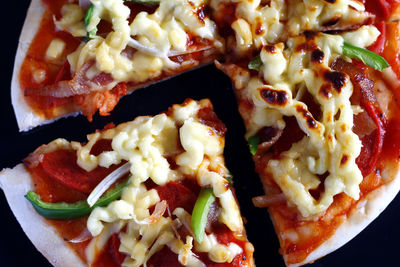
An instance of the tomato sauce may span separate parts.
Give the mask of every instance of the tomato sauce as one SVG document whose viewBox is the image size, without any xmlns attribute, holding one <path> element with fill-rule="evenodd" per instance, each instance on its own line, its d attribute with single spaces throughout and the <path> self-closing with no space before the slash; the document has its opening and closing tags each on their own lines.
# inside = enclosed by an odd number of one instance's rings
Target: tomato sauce
<svg viewBox="0 0 400 267">
<path fill-rule="evenodd" d="M 53 13 L 46 10 L 43 15 L 43 17 L 38 31 L 30 46 L 25 59 L 22 64 L 19 75 L 20 86 L 23 91 L 27 88 L 32 89 L 38 89 L 55 82 L 56 76 L 64 64 L 64 61 L 67 55 L 71 53 L 78 47 L 80 40 L 62 31 L 57 31 L 53 21 Z M 24 96 L 29 105 L 39 114 L 45 117 L 50 117 L 54 116 L 55 108 L 63 106 L 72 100 L 68 98 L 61 98 L 37 96 Z M 66 44 L 65 49 L 61 57 L 61 59 L 50 63 L 45 60 L 46 51 L 51 42 L 51 41 L 56 38 L 63 40 Z M 45 78 L 39 83 L 32 78 L 32 72 L 40 70 L 45 72 Z M 58 3 L 68 2 L 66 1 L 55 1 Z"/>
<path fill-rule="evenodd" d="M 27 103 L 34 111 L 38 115 L 48 119 L 60 116 L 77 111 L 81 111 L 91 121 L 94 114 L 98 111 L 101 116 L 107 116 L 119 101 L 120 97 L 128 93 L 128 86 L 130 91 L 147 84 L 158 81 L 189 69 L 201 64 L 207 63 L 219 56 L 220 52 L 213 48 L 213 44 L 209 40 L 200 38 L 189 33 L 187 44 L 189 50 L 193 50 L 194 52 L 171 57 L 171 60 L 179 63 L 190 62 L 190 64 L 182 64 L 182 66 L 172 71 L 171 70 L 163 71 L 161 75 L 147 80 L 143 82 L 134 82 L 120 83 L 110 91 L 99 91 L 66 97 L 57 97 L 49 96 L 48 93 L 41 95 L 45 87 L 47 91 L 54 90 L 58 88 L 57 82 L 61 80 L 72 81 L 74 77 L 80 75 L 66 75 L 70 70 L 66 68 L 67 56 L 76 50 L 82 42 L 81 38 L 75 37 L 66 32 L 57 29 L 54 23 L 54 18 L 57 20 L 61 18 L 61 7 L 70 1 L 65 0 L 56 1 L 52 0 L 42 0 L 47 7 L 44 13 L 37 33 L 31 43 L 25 58 L 21 66 L 19 74 L 19 81 L 21 89 Z M 66 44 L 65 49 L 59 59 L 51 62 L 45 59 L 46 51 L 51 42 L 55 38 L 61 39 Z M 129 21 L 131 22 L 138 13 L 142 11 L 154 13 L 158 6 L 141 5 L 133 2 L 125 2 L 131 11 Z M 104 35 L 111 31 L 112 27 L 111 23 L 105 20 L 101 20 L 98 26 L 98 33 Z M 200 50 L 205 47 L 211 47 L 211 50 L 206 49 Z M 36 72 L 36 77 L 41 77 L 38 79 L 34 79 Z M 111 75 L 107 74 L 111 80 Z"/>
<path fill-rule="evenodd" d="M 269 207 L 276 231 L 280 240 L 282 253 L 288 256 L 287 263 L 292 264 L 304 261 L 310 253 L 335 234 L 335 232 L 354 210 L 357 204 L 364 200 L 370 192 L 391 182 L 394 177 L 381 177 L 381 170 L 394 167 L 393 173 L 397 173 L 400 162 L 400 121 L 396 118 L 387 119 L 380 110 L 374 98 L 366 98 L 361 96 L 359 101 L 375 125 L 375 130 L 362 138 L 363 146 L 360 154 L 356 161 L 364 177 L 360 185 L 360 200 L 355 200 L 344 193 L 335 196 L 333 202 L 324 214 L 316 221 L 303 220 L 298 214 L 297 209 L 286 204 L 276 204 Z M 398 55 L 400 50 L 400 44 L 397 23 L 387 23 L 380 26 L 385 28 L 385 36 L 381 37 L 372 47 L 389 61 L 395 72 L 399 75 Z M 274 187 L 273 179 L 265 171 L 269 158 L 261 155 L 255 156 L 257 171 L 262 177 L 264 183 Z M 284 142 L 278 142 L 272 147 L 273 153 L 278 151 L 278 158 L 281 151 L 287 150 L 294 142 L 298 141 L 298 134 L 283 133 L 281 137 Z M 391 114 L 399 114 L 399 88 L 391 88 L 389 84 L 386 84 L 395 96 L 394 100 L 397 104 L 390 104 Z M 384 81 L 380 73 L 373 71 L 371 79 Z M 297 132 L 296 127 L 286 121 L 291 132 Z M 294 233 L 297 238 L 285 237 L 284 233 Z M 356 71 L 348 75 L 361 75 L 360 71 Z M 355 94 L 366 93 L 355 90 Z M 357 121 L 354 123 L 366 123 Z M 322 193 L 324 188 L 319 188 L 320 189 Z M 385 48 L 381 51 L 383 45 Z M 317 196 L 320 194 L 312 194 Z"/>
<path fill-rule="evenodd" d="M 40 162 L 35 166 L 28 167 L 33 179 L 36 193 L 40 195 L 42 200 L 48 202 L 66 202 L 71 203 L 86 199 L 94 186 L 118 166 L 107 169 L 99 167 L 90 172 L 83 171 L 76 163 L 76 152 L 67 150 L 57 150 L 43 155 Z M 157 185 L 149 179 L 145 184 L 147 188 L 157 190 L 161 200 L 166 200 L 171 213 L 177 207 L 181 207 L 191 214 L 201 188 L 198 185 L 195 179 L 188 178 L 183 180 L 170 182 L 163 186 Z M 216 201 L 210 210 L 209 215 L 209 221 L 206 228 L 214 234 L 219 242 L 226 245 L 233 241 L 242 248 L 243 252 L 235 257 L 232 263 L 225 263 L 221 264 L 212 262 L 206 253 L 193 252 L 209 266 L 249 266 L 252 259 L 252 252 L 245 248 L 247 241 L 245 235 L 235 235 L 225 226 L 220 224 L 216 218 L 220 207 Z M 92 266 L 99 267 L 121 266 L 126 255 L 119 251 L 120 242 L 119 235 L 116 233 L 111 236 L 102 250 L 98 254 Z M 65 241 L 78 238 L 86 231 L 87 217 L 70 220 L 46 220 L 54 226 Z M 181 266 L 178 260 L 178 255 L 173 252 L 166 245 L 149 259 L 147 266 L 164 266 L 168 267 Z M 92 154 L 97 155 L 104 151 L 109 151 L 111 147 L 111 140 L 100 140 L 91 149 Z M 85 250 L 92 238 L 79 243 L 68 243 L 85 262 L 86 259 Z M 182 241 L 186 242 L 186 237 L 189 233 L 183 225 L 177 230 L 181 235 Z M 211 124 L 213 116 L 204 116 Z M 219 119 L 212 123 L 218 125 Z M 151 213 L 154 207 L 150 207 Z M 164 216 L 168 216 L 167 212 Z"/>
</svg>

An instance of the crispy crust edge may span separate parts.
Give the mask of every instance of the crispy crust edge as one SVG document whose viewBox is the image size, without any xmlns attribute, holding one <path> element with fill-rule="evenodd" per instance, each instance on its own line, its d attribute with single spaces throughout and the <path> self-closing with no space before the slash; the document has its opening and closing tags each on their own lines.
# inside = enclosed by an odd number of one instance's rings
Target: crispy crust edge
<svg viewBox="0 0 400 267">
<path fill-rule="evenodd" d="M 374 220 L 378 217 L 381 212 L 386 208 L 395 197 L 400 190 L 400 166 L 397 164 L 390 164 L 381 172 L 384 179 L 392 179 L 391 181 L 368 193 L 351 211 L 349 216 L 346 221 L 338 227 L 333 235 L 316 249 L 310 253 L 304 261 L 294 264 L 289 264 L 285 261 L 288 259 L 284 256 L 285 263 L 289 267 L 294 267 L 306 264 L 311 263 L 343 246 L 344 245 L 356 236 Z"/>
<path fill-rule="evenodd" d="M 19 82 L 19 77 L 20 69 L 31 43 L 39 29 L 41 21 L 45 8 L 40 0 L 32 0 L 28 10 L 24 24 L 20 35 L 15 58 L 12 78 L 11 83 L 11 100 L 18 126 L 18 127 L 21 132 L 28 131 L 33 128 L 40 125 L 48 124 L 63 117 L 70 116 L 75 116 L 79 114 L 78 112 L 68 114 L 64 116 L 51 119 L 47 119 L 41 116 L 36 114 L 34 110 L 28 105 L 22 92 Z"/>
<path fill-rule="evenodd" d="M 13 72 L 11 84 L 11 100 L 18 126 L 20 132 L 26 132 L 38 126 L 49 124 L 62 118 L 80 115 L 81 111 L 69 113 L 49 119 L 39 115 L 30 107 L 26 101 L 19 84 L 19 75 L 21 66 L 25 58 L 30 45 L 39 29 L 41 21 L 45 8 L 41 0 L 32 0 L 28 10 L 27 14 L 19 39 L 16 56 L 15 57 Z M 129 86 L 127 95 L 138 89 L 144 88 L 149 86 L 169 79 L 183 73 L 188 72 L 207 65 L 211 64 L 219 54 L 218 49 L 211 54 L 199 60 L 199 64 L 183 70 L 158 80 L 150 80 L 145 83 L 130 87 Z"/>
<path fill-rule="evenodd" d="M 8 203 L 14 215 L 27 236 L 36 248 L 39 251 L 47 258 L 50 263 L 57 267 L 65 266 L 68 267 L 80 267 L 86 266 L 73 250 L 63 239 L 57 232 L 57 230 L 49 224 L 46 220 L 36 213 L 29 201 L 23 197 L 28 191 L 33 189 L 33 186 L 29 172 L 25 168 L 23 164 L 19 164 L 12 169 L 5 169 L 0 172 L 0 185 L 6 197 Z"/>
</svg>

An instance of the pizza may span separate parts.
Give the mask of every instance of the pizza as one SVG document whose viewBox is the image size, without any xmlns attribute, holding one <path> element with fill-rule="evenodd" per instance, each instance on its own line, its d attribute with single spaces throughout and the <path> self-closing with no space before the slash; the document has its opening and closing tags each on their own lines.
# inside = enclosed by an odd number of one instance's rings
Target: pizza
<svg viewBox="0 0 400 267">
<path fill-rule="evenodd" d="M 209 100 L 195 101 L 188 99 L 181 105 L 175 105 L 164 113 L 152 117 L 143 116 L 117 126 L 111 125 L 102 130 L 89 135 L 87 143 L 71 142 L 60 138 L 38 148 L 13 169 L 2 170 L 0 182 L 11 208 L 25 232 L 37 248 L 54 266 L 253 266 L 253 246 L 248 242 L 239 209 L 231 183 L 232 178 L 224 163 L 223 152 L 226 127 L 217 117 Z"/>
<path fill-rule="evenodd" d="M 223 47 L 223 41 L 216 32 L 215 23 L 209 19 L 206 13 L 206 5 L 201 1 L 145 1 L 124 1 L 120 0 L 98 1 L 49 1 L 33 0 L 30 6 L 20 38 L 14 69 L 11 90 L 13 106 L 20 131 L 26 131 L 35 126 L 51 122 L 60 117 L 81 112 L 91 121 L 94 114 L 98 111 L 100 115 L 108 115 L 118 102 L 121 97 L 137 89 L 213 61 L 220 58 Z"/>
<path fill-rule="evenodd" d="M 296 24 L 304 27 L 291 32 L 291 20 L 306 19 L 296 16 L 288 18 L 285 35 L 278 31 L 277 40 L 260 39 L 268 43 L 257 44 L 259 36 L 255 34 L 246 38 L 245 26 L 235 29 L 234 24 L 249 15 L 245 12 L 231 24 L 235 32 L 231 35 L 235 40 L 232 50 L 241 53 L 241 49 L 259 49 L 259 54 L 252 58 L 244 53 L 239 61 L 234 57 L 224 64 L 217 63 L 218 67 L 231 77 L 234 85 L 240 112 L 247 129 L 246 134 L 256 167 L 264 187 L 265 195 L 253 198 L 253 203 L 259 207 L 267 207 L 279 239 L 283 257 L 287 266 L 297 266 L 312 262 L 345 244 L 369 224 L 391 201 L 400 189 L 399 170 L 399 148 L 397 139 L 399 134 L 398 106 L 399 71 L 397 64 L 398 47 L 397 40 L 398 22 L 391 20 L 399 13 L 375 14 L 352 5 L 361 3 L 349 1 L 353 8 L 350 12 L 363 11 L 358 15 L 350 16 L 364 19 L 357 21 L 348 21 L 345 14 L 326 30 L 315 31 L 314 26 L 319 30 L 325 21 L 313 20 L 314 24 Z M 241 40 L 249 40 L 249 45 L 243 48 Z M 330 5 L 321 1 L 321 11 Z M 293 14 L 290 9 L 295 7 L 288 6 L 287 14 Z M 241 5 L 244 1 L 236 7 L 236 15 Z M 387 60 L 377 54 L 383 55 Z"/>
<path fill-rule="evenodd" d="M 297 266 L 310 263 L 345 244 L 367 226 L 391 201 L 400 189 L 399 162 L 400 147 L 397 137 L 399 133 L 398 104 L 400 82 L 399 43 L 399 4 L 397 0 L 377 1 L 338 0 L 334 1 L 278 0 L 265 1 L 235 0 L 187 1 L 173 0 L 149 1 L 94 0 L 90 1 L 33 1 L 21 36 L 21 44 L 17 54 L 12 89 L 13 104 L 20 130 L 27 130 L 33 127 L 76 112 L 82 112 L 90 120 L 97 111 L 102 115 L 108 115 L 122 96 L 136 89 L 215 60 L 215 65 L 231 78 L 240 113 L 246 127 L 246 135 L 257 171 L 260 176 L 265 194 L 252 199 L 256 207 L 267 208 L 274 225 L 281 247 L 280 251 L 287 266 Z M 87 150 L 78 155 L 78 165 L 92 160 L 91 152 Z M 107 152 L 100 161 L 116 160 L 106 168 L 122 163 Z M 35 161 L 44 152 L 40 149 L 25 160 L 29 170 L 32 157 Z M 167 244 L 168 249 L 181 257 L 176 247 Z M 85 146 L 74 143 L 70 147 L 78 150 Z M 204 123 L 218 132 L 219 123 L 210 125 Z M 84 254 L 80 259 L 90 263 Z"/>
</svg>

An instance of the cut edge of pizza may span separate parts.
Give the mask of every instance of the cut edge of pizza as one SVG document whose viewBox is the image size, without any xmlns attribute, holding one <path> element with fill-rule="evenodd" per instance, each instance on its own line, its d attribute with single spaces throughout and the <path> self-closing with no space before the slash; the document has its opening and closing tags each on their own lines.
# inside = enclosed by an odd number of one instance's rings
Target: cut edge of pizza
<svg viewBox="0 0 400 267">
<path fill-rule="evenodd" d="M 207 17 L 204 10 L 205 6 L 198 2 L 190 4 L 184 0 L 171 5 L 166 0 L 161 3 L 152 0 L 150 4 L 139 1 L 125 2 L 121 1 L 99 1 L 92 5 L 64 2 L 55 4 L 50 1 L 45 4 L 40 0 L 32 0 L 21 33 L 14 65 L 11 87 L 11 98 L 16 118 L 20 131 L 27 131 L 37 126 L 50 123 L 60 118 L 83 113 L 90 121 L 97 110 L 101 116 L 109 115 L 121 97 L 136 90 L 210 63 L 214 60 L 220 58 L 224 47 L 223 40 L 218 36 L 214 22 Z"/>
<path fill-rule="evenodd" d="M 217 117 L 209 100 L 194 101 L 187 100 L 181 105 L 175 105 L 166 112 L 153 117 L 143 116 L 129 122 L 107 128 L 88 135 L 88 143 L 69 142 L 64 139 L 57 139 L 39 148 L 13 169 L 5 169 L 0 174 L 0 185 L 13 212 L 25 233 L 39 251 L 55 266 L 97 266 L 99 260 L 110 260 L 117 263 L 156 266 L 164 261 L 171 265 L 188 264 L 203 266 L 217 262 L 223 262 L 232 266 L 253 266 L 253 246 L 248 242 L 236 198 L 230 183 L 231 175 L 225 166 L 223 157 L 225 126 Z"/>
<path fill-rule="evenodd" d="M 400 167 L 396 165 L 397 169 L 389 170 L 392 181 L 386 184 L 381 186 L 367 195 L 358 203 L 356 207 L 351 210 L 350 214 L 346 219 L 336 230 L 334 234 L 317 248 L 310 253 L 305 260 L 299 263 L 293 264 L 288 263 L 287 266 L 293 267 L 311 263 L 338 249 L 354 238 L 372 222 L 378 217 L 397 195 L 400 190 Z"/>
<path fill-rule="evenodd" d="M 219 68 L 231 77 L 238 102 L 239 110 L 247 130 L 246 135 L 256 168 L 264 187 L 265 195 L 252 199 L 256 207 L 267 207 L 281 246 L 280 251 L 287 266 L 298 266 L 310 263 L 344 245 L 360 232 L 382 212 L 397 194 L 400 188 L 399 145 L 396 136 L 399 132 L 398 109 L 396 89 L 400 86 L 395 56 L 399 48 L 393 43 L 398 30 L 398 22 L 385 22 L 383 35 L 374 25 L 365 25 L 350 31 L 327 33 L 316 32 L 289 38 L 284 42 L 263 46 L 259 55 L 251 60 L 240 60 L 236 63 L 216 63 Z M 365 47 L 375 52 L 367 51 Z"/>
</svg>

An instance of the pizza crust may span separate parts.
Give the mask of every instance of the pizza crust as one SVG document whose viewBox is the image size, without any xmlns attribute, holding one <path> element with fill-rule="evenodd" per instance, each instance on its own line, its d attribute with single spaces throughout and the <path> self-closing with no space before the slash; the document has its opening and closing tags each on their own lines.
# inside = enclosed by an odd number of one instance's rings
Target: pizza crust
<svg viewBox="0 0 400 267">
<path fill-rule="evenodd" d="M 34 37 L 39 28 L 41 19 L 45 9 L 39 0 L 32 0 L 28 10 L 19 40 L 15 59 L 12 79 L 11 84 L 11 98 L 16 118 L 20 131 L 27 131 L 36 126 L 45 122 L 45 119 L 35 114 L 32 108 L 26 102 L 19 84 L 19 71 L 27 52 Z"/>
<path fill-rule="evenodd" d="M 28 131 L 37 126 L 48 124 L 65 117 L 76 116 L 82 113 L 78 111 L 66 114 L 49 119 L 39 115 L 30 107 L 26 101 L 19 83 L 19 77 L 20 69 L 31 43 L 39 29 L 41 21 L 45 8 L 41 0 L 32 0 L 28 10 L 27 14 L 19 40 L 15 59 L 11 84 L 11 96 L 12 104 L 20 132 Z M 169 79 L 179 74 L 187 72 L 204 66 L 210 64 L 215 60 L 215 56 L 219 53 L 216 48 L 199 60 L 198 64 L 190 67 L 177 73 L 159 80 L 153 80 L 134 86 L 128 88 L 128 93 L 127 95 L 138 89 L 146 87 Z"/>
<path fill-rule="evenodd" d="M 365 228 L 386 208 L 395 197 L 400 190 L 400 166 L 397 164 L 390 164 L 386 166 L 385 170 L 381 172 L 383 179 L 391 180 L 390 182 L 369 193 L 361 200 L 357 204 L 350 213 L 350 215 L 346 221 L 335 231 L 334 235 L 327 240 L 315 250 L 309 254 L 307 258 L 302 262 L 296 264 L 286 264 L 287 257 L 284 255 L 285 264 L 289 267 L 295 267 L 314 262 L 316 260 L 336 250 L 348 242 L 361 232 Z"/>
<path fill-rule="evenodd" d="M 38 214 L 33 208 L 29 201 L 23 197 L 28 191 L 33 189 L 33 186 L 30 175 L 26 170 L 23 164 L 20 164 L 12 169 L 5 169 L 0 172 L 0 186 L 4 192 L 9 205 L 14 215 L 25 233 L 37 249 L 48 259 L 50 263 L 57 267 L 75 267 L 86 266 L 83 262 L 68 245 L 57 233 L 55 228 L 48 224 L 45 219 Z"/>
</svg>

